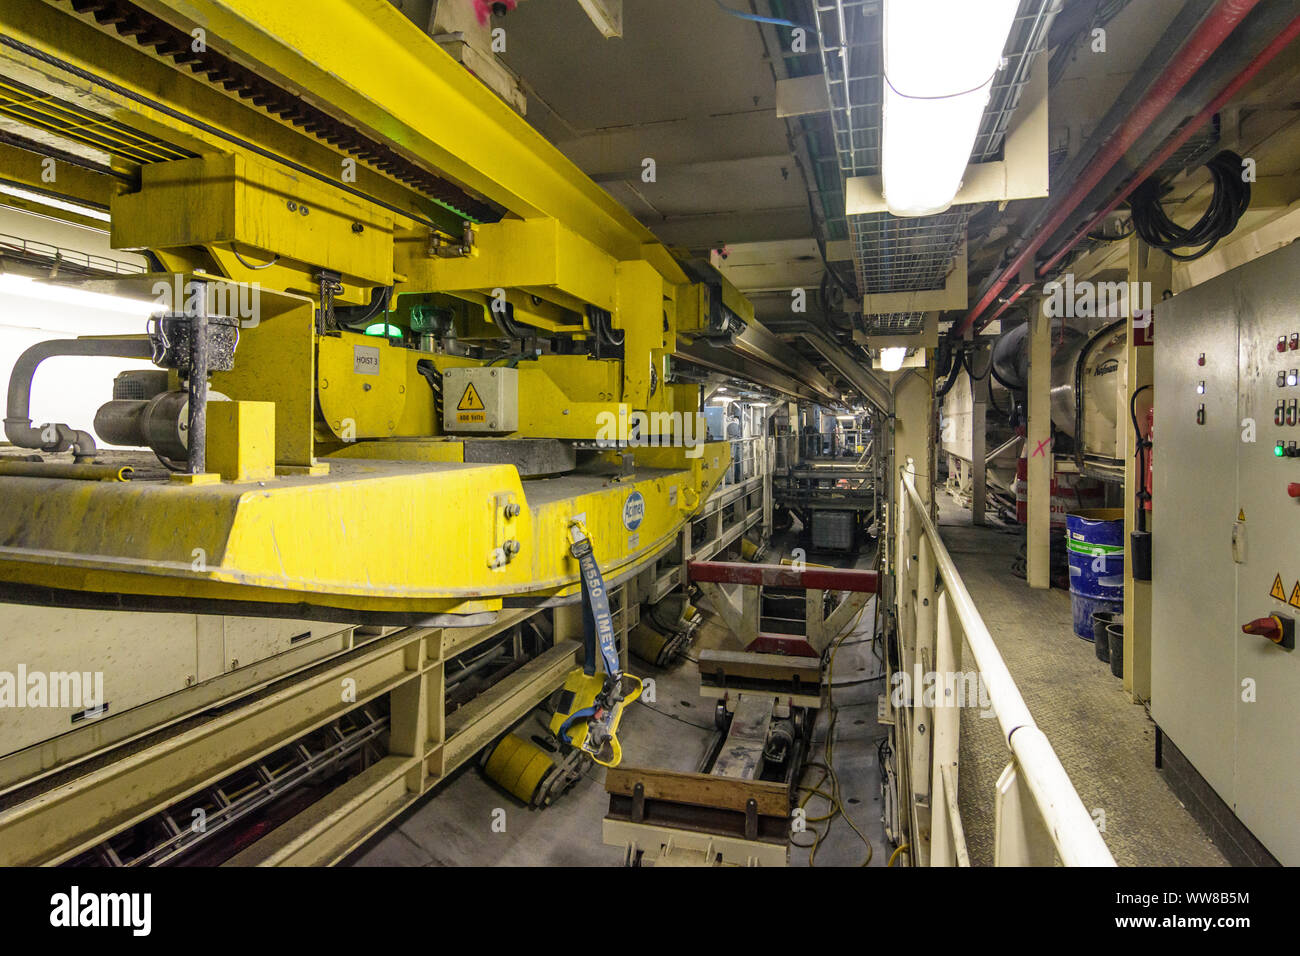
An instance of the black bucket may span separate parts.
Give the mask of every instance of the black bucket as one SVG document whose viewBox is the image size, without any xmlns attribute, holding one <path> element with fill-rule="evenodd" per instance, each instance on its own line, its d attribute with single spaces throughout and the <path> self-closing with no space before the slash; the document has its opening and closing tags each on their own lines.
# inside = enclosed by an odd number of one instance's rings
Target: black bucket
<svg viewBox="0 0 1300 956">
<path fill-rule="evenodd" d="M 1123 654 L 1124 632 L 1123 623 L 1111 623 L 1106 627 L 1109 650 L 1109 662 L 1111 671 L 1114 676 L 1123 678 Z"/>
<path fill-rule="evenodd" d="M 1097 659 L 1103 662 L 1109 662 L 1110 657 L 1107 628 L 1112 623 L 1122 624 L 1123 615 L 1121 611 L 1099 610 L 1094 612 L 1092 618 L 1093 622 L 1094 648 Z"/>
</svg>

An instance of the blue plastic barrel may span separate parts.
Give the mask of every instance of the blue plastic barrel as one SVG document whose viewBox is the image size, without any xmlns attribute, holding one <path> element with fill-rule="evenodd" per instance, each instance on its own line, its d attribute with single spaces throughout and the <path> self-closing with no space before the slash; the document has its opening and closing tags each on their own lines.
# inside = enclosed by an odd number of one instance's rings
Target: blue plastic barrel
<svg viewBox="0 0 1300 956">
<path fill-rule="evenodd" d="M 1090 509 L 1068 514 L 1066 533 L 1074 633 L 1090 642 L 1094 637 L 1093 612 L 1100 610 L 1120 611 L 1123 605 L 1124 549 L 1123 509 Z"/>
</svg>

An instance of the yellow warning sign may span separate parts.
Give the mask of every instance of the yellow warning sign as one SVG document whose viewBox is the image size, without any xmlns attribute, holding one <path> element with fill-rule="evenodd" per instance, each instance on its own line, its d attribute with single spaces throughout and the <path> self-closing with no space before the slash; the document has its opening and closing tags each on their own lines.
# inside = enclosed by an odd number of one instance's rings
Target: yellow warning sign
<svg viewBox="0 0 1300 956">
<path fill-rule="evenodd" d="M 1240 509 L 1239 514 L 1237 520 L 1239 522 L 1243 522 L 1247 519 L 1244 513 L 1244 509 Z"/>
<path fill-rule="evenodd" d="M 1274 598 L 1283 601 L 1287 601 L 1287 593 L 1279 573 L 1277 574 L 1273 583 L 1270 594 Z"/>
<path fill-rule="evenodd" d="M 466 388 L 464 393 L 457 406 L 457 411 L 483 411 L 485 407 L 473 384 L 469 383 Z"/>
<path fill-rule="evenodd" d="M 1292 590 L 1288 603 L 1295 607 L 1300 608 L 1300 581 L 1297 581 Z"/>
</svg>

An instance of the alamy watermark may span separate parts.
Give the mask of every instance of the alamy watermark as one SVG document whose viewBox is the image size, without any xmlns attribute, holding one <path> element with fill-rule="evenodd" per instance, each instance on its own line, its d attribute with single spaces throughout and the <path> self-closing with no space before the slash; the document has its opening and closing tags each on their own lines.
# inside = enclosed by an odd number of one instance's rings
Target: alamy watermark
<svg viewBox="0 0 1300 956">
<path fill-rule="evenodd" d="M 596 444 L 601 448 L 636 447 L 685 447 L 687 458 L 700 458 L 707 440 L 707 423 L 704 416 L 697 412 L 659 411 L 649 412 L 620 410 L 617 414 L 610 411 L 602 411 L 596 415 Z"/>
<path fill-rule="evenodd" d="M 170 280 L 160 280 L 154 283 L 152 292 L 160 309 L 168 313 L 195 314 L 202 304 L 208 315 L 220 315 L 238 319 L 242 328 L 256 327 L 260 321 L 260 284 L 236 282 L 219 279 L 186 279 L 180 274 L 174 274 Z"/>
<path fill-rule="evenodd" d="M 1096 282 L 1088 280 L 1076 281 L 1073 273 L 1065 273 L 1061 279 L 1044 283 L 1043 292 L 1046 297 L 1043 306 L 1045 315 L 1051 318 L 1092 318 L 1125 319 L 1133 312 L 1149 311 L 1152 306 L 1151 282 Z"/>
<path fill-rule="evenodd" d="M 943 673 L 932 671 L 913 675 L 903 670 L 892 674 L 891 702 L 896 710 L 914 705 L 928 708 L 945 707 L 974 708 L 980 710 L 980 717 L 995 717 L 990 696 L 980 673 L 976 671 Z"/>
<path fill-rule="evenodd" d="M 104 681 L 102 672 L 54 671 L 28 670 L 25 664 L 19 664 L 16 672 L 0 671 L 0 708 L 44 708 L 73 709 L 81 711 L 88 717 L 98 716 L 104 709 Z"/>
</svg>

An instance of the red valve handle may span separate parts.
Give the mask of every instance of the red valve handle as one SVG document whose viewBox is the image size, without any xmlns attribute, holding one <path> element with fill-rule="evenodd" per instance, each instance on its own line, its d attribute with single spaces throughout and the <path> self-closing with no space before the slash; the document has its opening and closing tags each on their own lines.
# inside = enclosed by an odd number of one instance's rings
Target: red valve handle
<svg viewBox="0 0 1300 956">
<path fill-rule="evenodd" d="M 1275 643 L 1280 643 L 1283 639 L 1283 629 L 1281 620 L 1273 615 L 1256 619 L 1242 626 L 1242 631 L 1247 634 L 1259 635 Z"/>
</svg>

